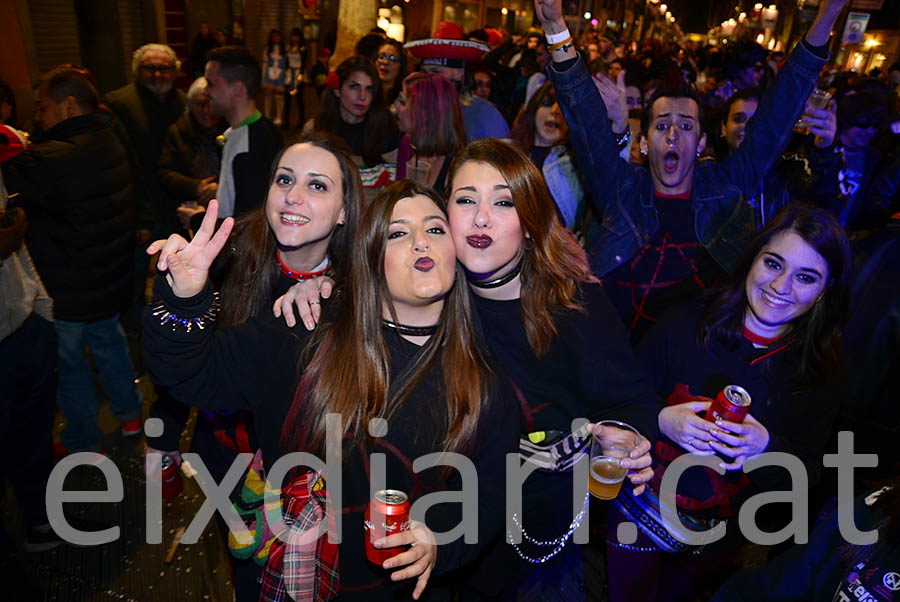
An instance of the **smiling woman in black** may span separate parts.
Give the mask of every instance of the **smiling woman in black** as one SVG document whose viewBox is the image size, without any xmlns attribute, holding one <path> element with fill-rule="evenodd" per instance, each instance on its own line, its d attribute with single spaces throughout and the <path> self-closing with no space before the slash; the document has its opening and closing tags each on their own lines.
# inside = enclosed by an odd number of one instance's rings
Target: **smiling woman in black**
<svg viewBox="0 0 900 602">
<path fill-rule="evenodd" d="M 433 534 L 447 531 L 460 521 L 460 504 L 451 503 L 435 505 L 426 514 L 424 523 L 386 539 L 386 547 L 417 543 L 382 569 L 365 560 L 362 515 L 370 498 L 371 452 L 384 452 L 387 480 L 371 486 L 404 490 L 413 502 L 430 492 L 461 489 L 459 473 L 439 467 L 415 472 L 411 464 L 425 454 L 450 450 L 467 455 L 477 470 L 478 543 L 492 538 L 502 524 L 505 453 L 515 449 L 517 429 L 506 417 L 515 411 L 510 393 L 499 384 L 472 333 L 465 291 L 453 286 L 457 270 L 446 220 L 431 191 L 403 181 L 385 190 L 367 210 L 359 229 L 348 286 L 327 322 L 310 340 L 271 318 L 254 318 L 235 328 L 215 328 L 215 296 L 206 282 L 207 263 L 224 242 L 230 221 L 210 241 L 211 221 L 189 246 L 162 248 L 161 267 L 169 270 L 170 286 L 161 277 L 154 286 L 168 313 L 145 316 L 145 350 L 152 377 L 182 396 L 191 396 L 200 407 L 250 407 L 268 470 L 288 451 L 308 451 L 324 459 L 326 413 L 339 413 L 343 418 L 342 474 L 343 540 L 338 549 L 341 600 L 388 600 L 403 592 L 418 599 L 430 577 L 451 571 L 474 558 L 481 546 L 458 541 L 435 546 Z M 377 438 L 368 433 L 372 418 L 386 418 L 389 430 Z M 281 575 L 281 566 L 267 566 L 263 594 Z M 429 584 L 429 599 L 443 599 L 447 593 L 438 581 Z"/>
</svg>

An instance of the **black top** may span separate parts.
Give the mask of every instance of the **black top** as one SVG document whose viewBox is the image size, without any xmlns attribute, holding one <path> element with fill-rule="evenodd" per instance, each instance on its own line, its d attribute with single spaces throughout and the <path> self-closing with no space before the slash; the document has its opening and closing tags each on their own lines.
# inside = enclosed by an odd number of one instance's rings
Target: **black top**
<svg viewBox="0 0 900 602">
<path fill-rule="evenodd" d="M 519 429 L 522 434 L 550 429 L 570 432 L 573 418 L 586 418 L 592 421 L 614 419 L 631 424 L 652 442 L 656 438 L 658 430 L 656 419 L 657 396 L 636 362 L 628 338 L 628 334 L 599 284 L 583 284 L 581 295 L 585 312 L 563 311 L 556 318 L 557 333 L 546 355 L 538 359 L 529 345 L 524 325 L 520 300 L 494 301 L 473 295 L 488 347 L 521 391 Z M 572 518 L 572 472 L 561 474 L 535 472 L 526 480 L 524 488 L 526 531 L 540 539 L 554 538 L 562 535 Z M 540 525 L 535 519 L 529 520 L 529 516 L 540 517 Z"/>
<path fill-rule="evenodd" d="M 162 325 L 149 311 L 144 316 L 143 342 L 147 367 L 154 382 L 171 390 L 174 395 L 202 407 L 220 409 L 248 407 L 254 412 L 254 427 L 260 442 L 265 466 L 270 469 L 285 452 L 278 443 L 298 379 L 298 358 L 308 335 L 303 329 L 288 329 L 280 318 L 256 317 L 237 327 L 186 330 L 181 326 Z M 386 437 L 362 444 L 345 457 L 342 473 L 343 539 L 339 549 L 342 594 L 340 599 L 387 600 L 399 590 L 410 593 L 415 581 L 393 584 L 388 573 L 367 562 L 364 553 L 363 513 L 370 498 L 370 452 L 385 453 L 386 479 L 377 489 L 392 488 L 408 492 L 412 501 L 437 490 L 459 490 L 458 473 L 445 480 L 439 467 L 413 472 L 412 463 L 418 458 L 441 449 L 440 442 L 446 429 L 441 393 L 440 367 L 436 365 L 391 417 Z M 478 544 L 489 541 L 502 525 L 505 454 L 516 449 L 517 439 L 515 423 L 506 418 L 515 411 L 511 393 L 498 386 L 493 386 L 489 403 L 482 413 L 471 457 L 478 475 L 478 525 L 477 536 Z M 158 278 L 154 290 L 170 310 L 182 317 L 201 315 L 212 303 L 211 287 L 191 299 L 176 299 L 164 279 Z M 384 338 L 389 348 L 391 382 L 396 383 L 424 350 L 387 330 Z M 435 574 L 451 570 L 475 558 L 481 545 L 465 544 L 461 539 L 438 547 Z M 428 511 L 425 522 L 436 533 L 447 531 L 458 524 L 461 510 L 459 503 L 439 504 L 440 512 Z"/>
<path fill-rule="evenodd" d="M 339 116 L 336 125 L 335 135 L 343 139 L 347 144 L 351 150 L 352 155 L 365 158 L 365 146 L 366 132 L 369 125 L 367 120 L 354 124 L 347 123 L 343 118 Z M 401 135 L 391 120 L 389 133 L 378 147 L 378 154 L 384 154 L 394 150 L 399 146 Z"/>
<path fill-rule="evenodd" d="M 706 289 L 716 285 L 725 273 L 696 236 L 694 218 L 689 199 L 666 197 L 656 194 L 654 198 L 660 227 L 633 259 L 620 265 L 603 279 L 608 295 L 625 323 L 632 330 L 632 339 L 636 345 L 667 308 L 695 299 Z"/>
<path fill-rule="evenodd" d="M 750 414 L 768 430 L 770 439 L 766 452 L 785 452 L 797 456 L 805 465 L 811 485 L 816 483 L 822 465 L 822 456 L 835 419 L 838 405 L 835 393 L 825 385 L 798 393 L 795 375 L 798 357 L 792 346 L 772 354 L 782 346 L 777 341 L 769 348 L 760 348 L 743 338 L 733 347 L 722 341 L 714 343 L 712 351 L 707 351 L 697 341 L 695 332 L 701 313 L 700 303 L 692 303 L 680 307 L 667 314 L 648 334 L 637 350 L 638 358 L 651 376 L 657 393 L 662 398 L 668 397 L 679 383 L 687 385 L 691 394 L 713 398 L 727 385 L 734 384 L 743 387 L 751 396 Z M 714 483 L 705 468 L 693 467 L 684 472 L 679 482 L 678 493 L 695 499 L 707 499 L 711 494 Z M 786 469 L 774 467 L 761 467 L 747 473 L 752 487 L 744 494 L 750 494 L 753 490 L 778 490 L 791 488 Z M 730 471 L 721 480 L 735 483 L 745 472 Z M 661 433 L 660 440 L 676 445 Z M 741 500 L 734 499 L 733 504 L 735 510 Z M 767 359 L 757 359 L 771 353 Z"/>
</svg>

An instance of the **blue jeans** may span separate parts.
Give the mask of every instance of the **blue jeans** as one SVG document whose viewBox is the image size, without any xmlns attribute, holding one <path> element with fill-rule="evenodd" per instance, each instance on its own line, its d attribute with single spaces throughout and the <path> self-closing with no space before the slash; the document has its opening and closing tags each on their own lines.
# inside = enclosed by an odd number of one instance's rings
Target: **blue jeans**
<svg viewBox="0 0 900 602">
<path fill-rule="evenodd" d="M 84 351 L 85 346 L 89 349 L 99 372 L 102 385 L 109 398 L 112 412 L 120 421 L 125 422 L 141 417 L 141 403 L 134 382 L 134 371 L 128 354 L 127 343 L 117 315 L 110 318 L 94 322 L 73 322 L 57 320 L 54 324 L 57 332 L 59 345 L 59 383 L 57 391 L 57 400 L 68 425 L 61 433 L 62 442 L 70 451 L 99 450 L 102 433 L 97 424 L 98 402 L 94 387 L 92 372 Z"/>
</svg>

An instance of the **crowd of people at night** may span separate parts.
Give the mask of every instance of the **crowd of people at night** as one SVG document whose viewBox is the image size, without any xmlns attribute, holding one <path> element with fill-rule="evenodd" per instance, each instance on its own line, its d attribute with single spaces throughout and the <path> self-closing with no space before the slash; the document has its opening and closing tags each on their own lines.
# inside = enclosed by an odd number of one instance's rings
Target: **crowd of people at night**
<svg viewBox="0 0 900 602">
<path fill-rule="evenodd" d="M 560 0 L 534 0 L 534 25 L 522 33 L 441 22 L 431 37 L 400 43 L 378 28 L 360 38 L 353 55 L 335 64 L 327 47 L 311 57 L 301 29 L 270 31 L 262 49 L 249 49 L 203 23 L 184 64 L 169 45 L 149 42 L 133 52 L 133 83 L 101 95 L 91 70 L 62 64 L 39 77 L 30 121 L 6 84 L 0 85 L 0 374 L 4 456 L 0 470 L 17 496 L 27 552 L 39 555 L 64 544 L 44 498 L 53 464 L 76 453 L 88 464 L 107 463 L 97 409 L 105 398 L 125 437 L 143 437 L 153 479 L 180 479 L 181 437 L 192 408 L 199 408 L 191 446 L 214 483 L 233 482 L 234 516 L 216 516 L 238 601 L 416 600 L 587 600 L 588 547 L 605 560 L 604 596 L 611 601 L 894 600 L 900 590 L 900 406 L 893 382 L 900 361 L 900 62 L 873 73 L 842 71 L 834 65 L 832 35 L 847 0 L 820 0 L 815 20 L 790 49 L 776 52 L 746 39 L 715 46 L 670 39 L 629 39 L 610 27 L 572 31 Z M 616 463 L 622 491 L 606 502 L 588 494 L 596 453 Z M 385 491 L 412 504 L 412 514 L 393 532 L 370 516 Z M 640 436 L 625 450 L 604 444 L 629 429 Z M 145 404 L 136 381 L 151 381 L 152 403 Z M 57 411 L 66 421 L 56 441 L 51 433 Z M 877 534 L 860 544 L 849 533 Z M 841 459 L 857 467 L 850 481 Z M 762 559 L 749 569 L 748 549 Z"/>
</svg>

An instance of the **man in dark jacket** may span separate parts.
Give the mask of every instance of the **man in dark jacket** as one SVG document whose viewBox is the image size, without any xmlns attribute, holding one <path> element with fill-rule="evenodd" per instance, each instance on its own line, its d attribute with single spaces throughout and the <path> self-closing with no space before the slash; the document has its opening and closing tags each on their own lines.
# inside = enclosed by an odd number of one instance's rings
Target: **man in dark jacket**
<svg viewBox="0 0 900 602">
<path fill-rule="evenodd" d="M 136 191 L 147 195 L 153 212 L 153 238 L 165 237 L 175 228 L 175 203 L 163 192 L 156 171 L 168 127 L 185 113 L 186 99 L 184 93 L 173 88 L 178 75 L 179 65 L 174 52 L 170 47 L 160 44 L 147 44 L 135 51 L 132 64 L 136 81 L 105 95 L 104 100 L 124 127 L 138 163 L 135 167 L 140 180 L 135 181 Z M 143 236 L 148 239 L 152 234 L 148 233 Z"/>
<path fill-rule="evenodd" d="M 67 451 L 99 450 L 101 433 L 97 425 L 97 402 L 91 369 L 83 352 L 87 345 L 99 371 L 114 414 L 122 423 L 123 435 L 140 434 L 140 403 L 124 336 L 117 317 L 129 300 L 131 288 L 134 221 L 130 167 L 122 144 L 103 116 L 97 114 L 99 98 L 92 84 L 77 69 L 58 68 L 41 77 L 34 120 L 38 130 L 34 146 L 4 166 L 4 178 L 10 193 L 16 192 L 32 223 L 25 240 L 40 276 L 54 302 L 59 349 L 59 384 L 56 397 L 68 424 L 60 436 Z"/>
<path fill-rule="evenodd" d="M 616 158 L 619 139 L 628 135 L 627 127 L 614 133 L 597 87 L 582 59 L 575 53 L 558 0 L 536 0 L 536 11 L 551 44 L 553 63 L 548 69 L 570 132 L 570 138 L 601 218 L 601 234 L 592 242 L 590 261 L 595 274 L 604 278 L 610 298 L 631 329 L 650 327 L 664 307 L 688 299 L 733 270 L 754 230 L 753 208 L 747 204 L 789 140 L 794 126 L 828 56 L 827 45 L 832 27 L 845 0 L 822 0 L 816 19 L 761 100 L 755 119 L 749 124 L 745 141 L 724 162 L 696 163 L 706 144 L 699 94 L 693 88 L 658 89 L 648 105 L 645 123 L 649 171 Z"/>
<path fill-rule="evenodd" d="M 189 227 L 189 213 L 184 212 L 199 204 L 204 206 L 217 194 L 217 181 L 220 168 L 222 150 L 216 139 L 222 133 L 226 126 L 220 117 L 211 113 L 209 97 L 206 93 L 207 83 L 205 77 L 201 76 L 194 81 L 188 91 L 189 112 L 185 114 L 169 127 L 158 165 L 158 175 L 163 189 L 167 195 L 187 206 L 177 208 L 178 215 L 186 214 L 181 224 L 185 229 Z"/>
</svg>

